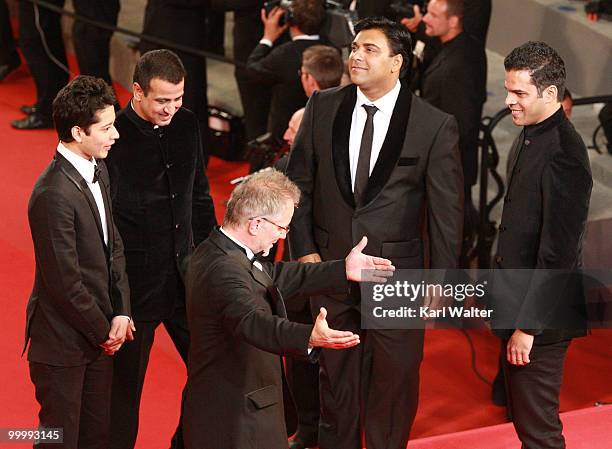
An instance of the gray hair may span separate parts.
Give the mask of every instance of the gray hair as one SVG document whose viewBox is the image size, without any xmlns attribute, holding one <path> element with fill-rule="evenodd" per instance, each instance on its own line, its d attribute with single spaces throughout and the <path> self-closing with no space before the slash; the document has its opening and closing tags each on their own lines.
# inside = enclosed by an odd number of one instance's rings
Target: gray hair
<svg viewBox="0 0 612 449">
<path fill-rule="evenodd" d="M 257 173 L 235 188 L 230 197 L 224 219 L 223 226 L 234 226 L 239 225 L 244 221 L 257 216 L 272 215 L 279 213 L 286 202 L 290 201 L 297 207 L 300 196 L 300 190 L 289 178 L 279 171 L 273 169 Z"/>
</svg>

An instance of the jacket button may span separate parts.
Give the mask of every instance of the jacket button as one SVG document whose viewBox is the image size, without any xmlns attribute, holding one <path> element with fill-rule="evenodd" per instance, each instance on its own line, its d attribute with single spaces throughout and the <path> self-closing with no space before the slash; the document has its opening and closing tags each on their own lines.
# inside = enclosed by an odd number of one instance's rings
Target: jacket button
<svg viewBox="0 0 612 449">
<path fill-rule="evenodd" d="M 495 262 L 499 264 L 504 260 L 502 256 L 498 255 L 495 258 Z"/>
<path fill-rule="evenodd" d="M 179 253 L 178 252 L 175 254 L 176 258 L 179 258 Z"/>
<path fill-rule="evenodd" d="M 170 163 L 168 163 L 165 165 L 166 169 L 167 169 L 171 168 L 172 164 Z"/>
<path fill-rule="evenodd" d="M 172 199 L 175 199 L 177 195 L 176 193 L 172 193 L 171 196 Z"/>
<path fill-rule="evenodd" d="M 175 225 L 175 229 L 177 229 L 177 231 L 180 227 L 180 224 L 178 223 L 176 224 Z"/>
<path fill-rule="evenodd" d="M 527 139 L 524 141 L 524 143 L 526 146 L 530 145 L 531 141 Z"/>
<path fill-rule="evenodd" d="M 499 227 L 499 231 L 502 232 L 506 231 L 507 229 L 507 227 L 503 225 L 500 225 Z"/>
</svg>

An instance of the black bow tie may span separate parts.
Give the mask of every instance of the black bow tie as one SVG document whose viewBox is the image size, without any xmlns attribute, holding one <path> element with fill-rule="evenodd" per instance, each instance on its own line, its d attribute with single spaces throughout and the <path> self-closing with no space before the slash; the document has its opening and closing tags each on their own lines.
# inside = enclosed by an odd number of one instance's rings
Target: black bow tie
<svg viewBox="0 0 612 449">
<path fill-rule="evenodd" d="M 92 183 L 97 183 L 100 177 L 100 169 L 98 165 L 95 165 L 94 170 L 94 174 Z"/>
<path fill-rule="evenodd" d="M 251 263 L 252 264 L 253 264 L 257 261 L 261 263 L 262 262 L 266 260 L 264 254 L 263 256 L 264 250 L 253 255 L 254 256 L 250 259 Z"/>
</svg>

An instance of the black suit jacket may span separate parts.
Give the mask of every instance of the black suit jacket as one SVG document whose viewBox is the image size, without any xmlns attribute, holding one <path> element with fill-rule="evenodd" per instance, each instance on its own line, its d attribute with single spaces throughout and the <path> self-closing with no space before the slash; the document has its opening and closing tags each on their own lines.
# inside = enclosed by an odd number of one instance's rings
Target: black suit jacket
<svg viewBox="0 0 612 449">
<path fill-rule="evenodd" d="M 352 113 L 356 99 L 356 85 L 316 92 L 309 101 L 291 152 L 287 174 L 302 190 L 302 196 L 291 225 L 292 257 L 298 257 L 318 251 L 324 260 L 336 259 L 347 253 L 364 235 L 368 236 L 367 254 L 389 258 L 397 268 L 423 268 L 425 251 L 422 233 L 426 218 L 429 241 L 428 251 L 431 268 L 456 268 L 461 241 L 463 217 L 463 181 L 457 145 L 457 126 L 454 118 L 434 108 L 411 93 L 404 83 L 399 94 L 384 143 L 366 189 L 364 206 L 355 209 L 350 177 L 348 145 Z"/>
<path fill-rule="evenodd" d="M 183 430 L 186 448 L 229 449 L 286 448 L 288 443 L 284 419 L 281 360 L 277 354 L 306 356 L 312 325 L 293 323 L 287 320 L 283 299 L 316 293 L 337 293 L 348 291 L 344 261 L 338 261 L 320 264 L 301 264 L 294 262 L 272 264 L 263 262 L 265 273 L 252 265 L 243 250 L 218 230 L 214 230 L 209 238 L 196 249 L 190 263 L 187 292 L 187 313 L 191 336 L 187 384 L 184 395 Z"/>
<path fill-rule="evenodd" d="M 130 315 L 129 292 L 121 238 L 113 222 L 111 206 L 108 174 L 104 162 L 98 161 L 101 172 L 99 180 L 105 206 L 108 231 L 108 246 L 104 243 L 101 223 L 95 200 L 85 181 L 74 167 L 57 152 L 54 159 L 38 179 L 29 202 L 28 213 L 36 260 L 36 270 L 33 290 L 27 306 L 26 343 L 31 340 L 27 360 L 57 366 L 78 366 L 95 360 L 101 353 L 99 345 L 107 341 L 111 318 L 117 315 Z"/>
<path fill-rule="evenodd" d="M 186 262 L 194 247 L 206 238 L 215 224 L 214 206 L 209 193 L 209 184 L 205 172 L 198 123 L 193 113 L 183 108 L 176 113 L 170 124 L 162 128 L 154 129 L 152 124 L 140 118 L 129 105 L 118 115 L 115 125 L 121 137 L 114 146 L 107 159 L 111 182 L 111 188 L 116 223 L 125 244 L 125 251 L 132 298 L 132 309 L 135 320 L 158 320 L 170 317 L 175 307 L 184 305 L 183 280 L 186 269 Z"/>
<path fill-rule="evenodd" d="M 575 272 L 582 266 L 582 242 L 586 226 L 592 182 L 591 172 L 586 147 L 561 107 L 555 114 L 539 124 L 526 127 L 514 143 L 509 156 L 506 193 L 499 232 L 498 249 L 495 258 L 490 287 L 495 315 L 493 321 L 496 334 L 503 338 L 508 338 L 516 327 L 535 335 L 534 344 L 550 343 L 585 334 L 584 295 L 580 278 Z M 536 270 L 534 275 L 525 269 Z M 509 323 L 510 330 L 502 330 Z"/>
<path fill-rule="evenodd" d="M 477 149 L 479 129 L 483 104 L 486 100 L 486 56 L 483 45 L 464 31 L 452 40 L 443 44 L 441 50 L 423 74 L 421 92 L 421 96 L 434 106 L 455 117 L 458 123 L 459 131 L 459 147 L 462 159 L 465 184 L 470 186 L 476 183 L 478 160 L 478 153 Z"/>
<path fill-rule="evenodd" d="M 301 68 L 303 50 L 311 46 L 322 44 L 321 40 L 294 40 L 272 48 L 263 44 L 259 44 L 254 48 L 249 57 L 247 63 L 248 75 L 255 81 L 265 86 L 272 86 L 272 98 L 268 123 L 268 131 L 278 138 L 282 138 L 292 114 L 306 104 L 307 98 L 304 92 L 298 72 Z"/>
</svg>

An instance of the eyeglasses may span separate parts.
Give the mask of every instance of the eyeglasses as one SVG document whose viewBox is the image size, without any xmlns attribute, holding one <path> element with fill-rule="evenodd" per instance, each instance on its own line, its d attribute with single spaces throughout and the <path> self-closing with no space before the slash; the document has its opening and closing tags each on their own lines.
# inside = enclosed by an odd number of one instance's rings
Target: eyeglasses
<svg viewBox="0 0 612 449">
<path fill-rule="evenodd" d="M 289 227 L 282 226 L 267 218 L 262 216 L 263 217 L 253 217 L 249 219 L 252 220 L 259 218 L 277 227 L 279 231 L 283 230 L 286 234 L 289 233 L 290 229 Z"/>
</svg>

